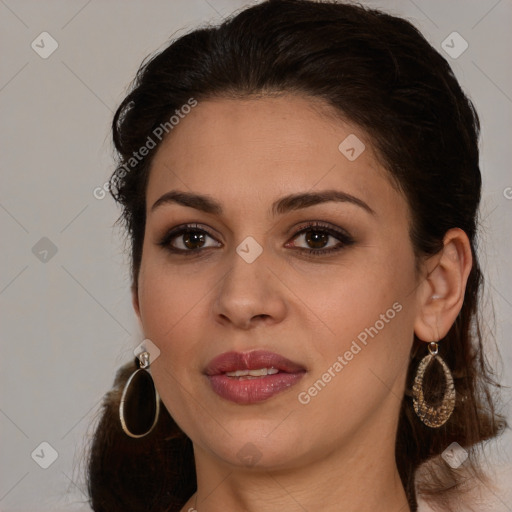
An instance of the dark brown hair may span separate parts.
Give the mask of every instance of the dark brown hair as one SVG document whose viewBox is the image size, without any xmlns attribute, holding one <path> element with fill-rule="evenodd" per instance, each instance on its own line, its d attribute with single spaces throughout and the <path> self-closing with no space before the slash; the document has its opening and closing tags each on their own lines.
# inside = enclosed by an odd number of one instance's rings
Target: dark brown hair
<svg viewBox="0 0 512 512">
<path fill-rule="evenodd" d="M 448 500 L 450 494 L 459 492 L 463 477 L 438 457 L 454 441 L 466 449 L 472 458 L 475 445 L 498 434 L 506 424 L 494 409 L 493 390 L 497 387 L 483 351 L 478 304 L 481 295 L 482 277 L 476 252 L 478 212 L 481 190 L 478 142 L 480 122 L 471 101 L 466 97 L 446 60 L 427 41 L 412 24 L 400 18 L 355 4 L 298 0 L 270 0 L 242 11 L 217 26 L 205 26 L 183 36 L 141 65 L 130 91 L 116 112 L 113 122 L 113 140 L 119 157 L 118 166 L 111 179 L 111 193 L 123 209 L 121 217 L 131 244 L 132 286 L 137 286 L 145 228 L 145 198 L 149 167 L 158 146 L 145 158 L 134 163 L 133 156 L 177 110 L 194 98 L 198 102 L 211 98 L 242 98 L 291 93 L 323 100 L 343 118 L 360 126 L 367 133 L 392 182 L 406 196 L 412 216 L 410 236 L 418 262 L 443 248 L 443 235 L 452 227 L 462 228 L 469 237 L 474 260 L 460 313 L 442 344 L 443 356 L 454 376 L 457 399 L 454 413 L 445 425 L 435 430 L 425 426 L 413 413 L 410 393 L 414 372 L 425 353 L 425 342 L 414 340 L 396 439 L 396 463 L 413 512 L 417 508 L 417 491 Z M 105 397 L 102 415 L 91 447 L 88 478 L 91 505 L 95 511 L 178 511 L 196 489 L 194 458 L 190 439 L 181 431 L 163 406 L 157 427 L 144 439 L 131 439 L 122 432 L 117 412 L 122 387 L 136 366 L 133 361 L 119 370 L 113 389 Z M 416 470 L 425 462 L 438 465 L 428 478 L 415 485 Z M 442 380 L 432 371 L 430 388 L 442 388 Z M 479 464 L 467 462 L 463 467 L 480 476 Z"/>
</svg>

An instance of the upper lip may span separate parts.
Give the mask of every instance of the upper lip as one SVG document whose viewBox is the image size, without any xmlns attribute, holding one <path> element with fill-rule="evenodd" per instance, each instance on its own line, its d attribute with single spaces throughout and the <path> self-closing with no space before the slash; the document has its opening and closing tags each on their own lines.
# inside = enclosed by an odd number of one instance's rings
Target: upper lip
<svg viewBox="0 0 512 512">
<path fill-rule="evenodd" d="M 238 370 L 253 370 L 273 367 L 283 372 L 294 373 L 305 371 L 304 367 L 278 354 L 267 351 L 259 350 L 248 352 L 227 352 L 215 357 L 210 361 L 205 369 L 205 374 L 209 376 L 217 375 Z"/>
</svg>

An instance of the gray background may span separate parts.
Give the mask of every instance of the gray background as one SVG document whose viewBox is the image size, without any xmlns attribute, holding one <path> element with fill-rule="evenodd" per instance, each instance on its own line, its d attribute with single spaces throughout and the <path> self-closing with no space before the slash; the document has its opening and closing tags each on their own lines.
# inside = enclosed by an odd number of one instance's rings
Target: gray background
<svg viewBox="0 0 512 512">
<path fill-rule="evenodd" d="M 0 276 L 1 348 L 0 367 L 0 426 L 1 432 L 0 511 L 87 511 L 81 462 L 102 395 L 111 387 L 116 369 L 133 356 L 132 351 L 142 340 L 131 304 L 127 258 L 121 232 L 112 226 L 120 213 L 108 194 L 103 200 L 93 197 L 94 188 L 103 186 L 113 169 L 109 125 L 114 111 L 144 56 L 163 47 L 171 36 L 178 36 L 206 21 L 217 21 L 248 3 L 241 0 L 105 1 L 26 1 L 0 0 L 0 32 L 2 55 L 0 66 L 1 171 L 0 194 L 1 255 Z M 447 57 L 461 83 L 476 105 L 482 121 L 481 151 L 484 186 L 480 256 L 487 276 L 487 298 L 495 303 L 496 338 L 502 354 L 502 383 L 512 382 L 512 347 L 510 343 L 512 295 L 511 255 L 512 162 L 512 91 L 511 50 L 512 2 L 508 0 L 398 0 L 362 1 L 410 19 L 443 54 L 441 43 L 455 30 L 470 44 L 467 50 L 457 58 Z M 56 51 L 44 60 L 30 45 L 45 30 L 59 43 Z M 490 451 L 497 464 L 511 463 L 512 437 L 509 432 Z M 39 443 L 48 442 L 59 456 L 46 470 L 38 465 L 51 462 L 51 450 Z M 487 315 L 490 329 L 494 325 L 490 311 Z"/>
</svg>

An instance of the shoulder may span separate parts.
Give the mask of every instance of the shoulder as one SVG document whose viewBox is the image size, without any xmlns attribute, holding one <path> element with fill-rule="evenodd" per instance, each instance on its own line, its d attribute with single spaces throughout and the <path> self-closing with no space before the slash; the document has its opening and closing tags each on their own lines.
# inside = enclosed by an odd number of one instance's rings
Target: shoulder
<svg viewBox="0 0 512 512">
<path fill-rule="evenodd" d="M 473 481 L 470 486 L 471 490 L 464 494 L 464 499 L 448 507 L 440 505 L 422 498 L 418 495 L 418 507 L 417 512 L 510 512 L 510 505 L 512 502 L 512 466 L 501 466 L 488 471 L 489 480 L 485 484 L 479 481 Z"/>
</svg>

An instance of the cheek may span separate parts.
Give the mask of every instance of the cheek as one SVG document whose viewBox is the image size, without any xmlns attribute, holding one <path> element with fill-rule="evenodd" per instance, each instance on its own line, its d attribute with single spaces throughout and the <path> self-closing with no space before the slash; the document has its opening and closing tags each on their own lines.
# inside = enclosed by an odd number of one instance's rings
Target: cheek
<svg viewBox="0 0 512 512">
<path fill-rule="evenodd" d="M 314 311 L 319 311 L 321 317 L 332 336 L 327 336 L 331 342 L 325 345 L 329 347 L 333 338 L 339 340 L 336 344 L 339 351 L 352 340 L 358 338 L 362 343 L 373 335 L 387 338 L 405 319 L 404 310 L 410 310 L 409 302 L 413 295 L 409 293 L 414 286 L 413 264 L 403 261 L 391 266 L 381 262 L 365 265 L 358 268 L 347 268 L 338 277 L 332 275 L 324 291 L 309 286 L 308 303 Z M 338 282 L 339 286 L 333 286 L 332 282 Z"/>
<path fill-rule="evenodd" d="M 410 314 L 404 304 L 395 301 L 388 307 L 381 308 L 376 304 L 369 304 L 378 314 L 367 311 L 363 313 L 354 310 L 352 318 L 347 316 L 343 325 L 340 319 L 339 329 L 340 335 L 331 343 L 319 343 L 315 348 L 318 357 L 308 378 L 297 391 L 296 397 L 301 413 L 308 418 L 309 427 L 314 432 L 319 428 L 325 437 L 345 435 L 360 428 L 378 411 L 380 419 L 386 424 L 395 422 L 400 401 L 396 398 L 403 396 L 403 386 L 409 360 L 408 356 L 413 337 Z"/>
<path fill-rule="evenodd" d="M 338 277 L 339 287 L 330 286 L 327 293 L 317 295 L 316 307 L 329 331 L 323 329 L 323 335 L 312 339 L 315 354 L 314 371 L 308 381 L 308 386 L 320 379 L 317 387 L 321 387 L 328 381 L 329 393 L 322 392 L 324 406 L 332 399 L 340 404 L 340 399 L 357 411 L 362 405 L 364 396 L 373 396 L 376 401 L 383 394 L 389 394 L 395 387 L 400 388 L 402 379 L 405 375 L 414 332 L 414 289 L 415 283 L 414 260 L 411 253 L 404 251 L 393 256 L 380 254 L 376 260 L 360 267 L 354 267 Z M 316 295 L 307 294 L 311 301 Z"/>
<path fill-rule="evenodd" d="M 413 311 L 412 304 L 406 301 L 404 296 L 383 292 L 380 297 L 375 289 L 375 294 L 366 296 L 365 306 L 347 306 L 339 320 L 336 332 L 341 333 L 333 343 L 323 343 L 316 349 L 322 353 L 306 386 L 300 388 L 307 394 L 302 399 L 310 398 L 309 415 L 321 421 L 329 421 L 334 424 L 332 429 L 343 428 L 347 419 L 342 415 L 339 420 L 332 418 L 330 412 L 334 405 L 344 411 L 349 411 L 355 423 L 370 416 L 385 403 L 394 402 L 394 397 L 403 396 L 403 385 L 409 362 L 409 354 L 413 338 Z M 394 421 L 395 406 L 388 408 L 389 421 Z"/>
<path fill-rule="evenodd" d="M 413 337 L 413 324 L 410 307 L 402 300 L 398 300 L 396 295 L 384 295 L 380 297 L 376 293 L 363 297 L 365 301 L 361 302 L 353 295 L 351 303 L 340 303 L 338 308 L 334 308 L 328 314 L 330 330 L 336 334 L 314 338 L 312 342 L 316 355 L 312 379 L 320 378 L 327 372 L 351 376 L 348 387 L 356 391 L 366 387 L 363 383 L 372 371 L 385 382 L 391 382 L 402 370 L 402 366 L 406 363 Z M 324 376 L 329 381 L 329 375 Z"/>
<path fill-rule="evenodd" d="M 148 258 L 141 268 L 139 279 L 139 297 L 141 320 L 147 337 L 161 343 L 168 339 L 172 339 L 179 333 L 186 331 L 194 325 L 197 320 L 192 320 L 201 309 L 200 304 L 211 291 L 211 287 L 204 277 L 198 277 L 193 271 L 185 270 L 177 266 L 162 264 L 156 258 L 152 261 Z"/>
</svg>

